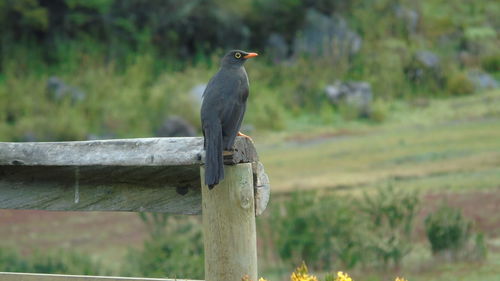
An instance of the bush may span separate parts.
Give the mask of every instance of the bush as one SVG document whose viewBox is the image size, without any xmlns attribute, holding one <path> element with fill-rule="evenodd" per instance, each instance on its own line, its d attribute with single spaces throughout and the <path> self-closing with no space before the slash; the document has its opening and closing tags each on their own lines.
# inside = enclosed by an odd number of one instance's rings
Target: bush
<svg viewBox="0 0 500 281">
<path fill-rule="evenodd" d="M 447 84 L 447 90 L 449 94 L 453 96 L 462 95 L 466 95 L 474 93 L 474 85 L 470 80 L 465 73 L 460 72 L 453 75 L 448 79 Z"/>
<path fill-rule="evenodd" d="M 414 219 L 417 213 L 420 199 L 417 193 L 398 190 L 391 186 L 385 188 L 381 188 L 373 195 L 364 194 L 364 198 L 359 203 L 359 207 L 366 219 L 368 231 L 371 234 L 366 237 L 365 246 L 367 250 L 366 255 L 373 255 L 373 260 L 384 268 L 387 268 L 392 263 L 397 269 L 400 265 L 402 260 L 411 250 L 411 236 L 413 232 L 414 224 Z"/>
<path fill-rule="evenodd" d="M 481 59 L 481 64 L 483 69 L 491 73 L 493 73 L 500 72 L 500 53 L 498 54 L 497 54 L 486 56 Z"/>
<path fill-rule="evenodd" d="M 411 251 L 411 238 L 414 226 L 414 219 L 418 210 L 419 198 L 418 194 L 400 191 L 390 186 L 386 188 L 378 189 L 375 194 L 365 194 L 364 199 L 356 200 L 348 196 L 318 195 L 314 192 L 295 192 L 287 199 L 273 205 L 269 211 L 269 217 L 264 221 L 260 220 L 259 224 L 267 224 L 258 228 L 262 231 L 267 227 L 272 228 L 272 233 L 265 232 L 273 242 L 264 244 L 274 245 L 281 259 L 291 266 L 306 260 L 314 270 L 327 270 L 337 265 L 343 268 L 351 268 L 360 263 L 380 265 L 385 268 L 393 264 L 396 268 L 400 265 L 403 257 Z M 258 236 L 265 238 L 264 234 Z"/>
<path fill-rule="evenodd" d="M 95 275 L 109 274 L 109 271 L 104 269 L 100 262 L 96 262 L 86 255 L 74 252 L 65 252 L 61 251 L 49 253 L 45 253 L 39 252 L 28 258 L 21 257 L 15 252 L 11 250 L 3 248 L 0 248 L 0 271 L 11 272 L 29 272 L 36 273 L 59 274 Z"/>
<path fill-rule="evenodd" d="M 431 248 L 434 255 L 449 256 L 453 259 L 459 258 L 460 253 L 464 251 L 467 243 L 471 237 L 472 227 L 472 222 L 464 218 L 460 210 L 446 206 L 442 206 L 436 211 L 428 215 L 425 220 L 425 226 L 427 237 L 431 245 Z"/>
<path fill-rule="evenodd" d="M 338 260 L 342 266 L 349 268 L 354 266 L 362 259 L 361 237 L 362 229 L 359 228 L 360 224 L 350 204 L 351 200 L 345 197 L 341 200 L 333 196 L 319 197 L 313 192 L 294 192 L 291 199 L 275 204 L 273 208 L 269 210 L 270 214 L 268 225 L 273 229 L 271 238 L 276 246 L 280 257 L 291 266 L 307 260 L 311 267 L 318 270 L 325 270 L 331 267 Z"/>
<path fill-rule="evenodd" d="M 27 272 L 43 273 L 62 274 L 91 275 L 105 275 L 110 273 L 104 269 L 100 262 L 93 261 L 90 256 L 70 251 L 57 251 L 59 252 L 48 253 L 37 253 L 29 259 L 30 267 Z"/>
<path fill-rule="evenodd" d="M 0 247 L 0 272 L 28 272 L 29 266 L 27 261 L 19 256 L 17 253 L 10 249 Z"/>
<path fill-rule="evenodd" d="M 369 115 L 371 121 L 378 123 L 382 123 L 386 119 L 389 114 L 390 109 L 389 108 L 390 103 L 381 99 L 377 99 L 373 102 L 370 117 Z"/>
</svg>

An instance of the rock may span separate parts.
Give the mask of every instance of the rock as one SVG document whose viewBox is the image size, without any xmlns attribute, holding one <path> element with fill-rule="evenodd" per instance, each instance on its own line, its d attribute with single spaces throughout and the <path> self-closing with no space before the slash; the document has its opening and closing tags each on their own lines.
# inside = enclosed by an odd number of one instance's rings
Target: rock
<svg viewBox="0 0 500 281">
<path fill-rule="evenodd" d="M 440 58 L 434 53 L 430 51 L 419 51 L 415 53 L 415 57 L 416 61 L 420 63 L 424 66 L 430 69 L 436 69 L 440 67 Z"/>
<path fill-rule="evenodd" d="M 422 50 L 416 52 L 413 57 L 410 63 L 406 68 L 406 73 L 408 77 L 411 81 L 417 82 L 427 80 L 435 80 L 442 83 L 441 62 L 439 56 L 430 51 Z"/>
<path fill-rule="evenodd" d="M 416 11 L 411 9 L 407 7 L 401 6 L 398 5 L 395 9 L 395 14 L 397 18 L 403 21 L 405 26 L 408 33 L 408 34 L 413 35 L 417 33 L 419 18 L 420 20 L 420 15 Z"/>
<path fill-rule="evenodd" d="M 165 120 L 160 127 L 156 130 L 155 135 L 157 137 L 191 137 L 196 135 L 196 131 L 194 127 L 190 123 L 184 119 L 178 116 L 171 116 Z"/>
<path fill-rule="evenodd" d="M 294 43 L 294 55 L 306 54 L 318 57 L 327 56 L 337 58 L 354 55 L 361 50 L 362 40 L 360 36 L 349 28 L 345 19 L 339 16 L 334 16 L 330 17 L 311 9 L 307 11 L 303 28 L 299 30 Z"/>
<path fill-rule="evenodd" d="M 54 101 L 59 101 L 63 100 L 66 96 L 70 97 L 72 104 L 74 104 L 82 101 L 86 98 L 86 94 L 78 88 L 67 84 L 59 78 L 55 76 L 53 76 L 48 79 L 46 88 L 50 99 Z"/>
<path fill-rule="evenodd" d="M 281 35 L 277 33 L 272 33 L 269 37 L 266 44 L 266 54 L 276 63 L 282 62 L 283 61 L 287 59 L 289 50 L 289 47 L 284 37 Z"/>
<path fill-rule="evenodd" d="M 500 86 L 499 82 L 493 77 L 490 74 L 479 71 L 469 71 L 467 77 L 468 75 L 469 80 L 473 83 L 476 90 L 480 90 L 493 89 L 499 88 Z"/>
<path fill-rule="evenodd" d="M 339 104 L 344 103 L 352 107 L 357 109 L 360 116 L 365 118 L 371 114 L 371 104 L 373 99 L 373 95 L 371 85 L 367 82 L 358 81 L 344 82 L 337 81 L 333 85 L 329 85 L 325 87 L 325 92 L 330 101 L 334 104 Z"/>
</svg>

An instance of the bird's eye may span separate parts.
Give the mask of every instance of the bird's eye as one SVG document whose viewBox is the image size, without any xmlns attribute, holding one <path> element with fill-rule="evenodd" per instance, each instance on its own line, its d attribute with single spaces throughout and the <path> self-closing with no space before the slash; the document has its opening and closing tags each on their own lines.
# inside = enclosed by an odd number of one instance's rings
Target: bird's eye
<svg viewBox="0 0 500 281">
<path fill-rule="evenodd" d="M 241 59 L 242 54 L 241 56 L 241 53 L 237 52 L 236 54 L 235 52 L 235 56 L 234 54 L 235 58 L 239 59 L 240 57 Z"/>
</svg>

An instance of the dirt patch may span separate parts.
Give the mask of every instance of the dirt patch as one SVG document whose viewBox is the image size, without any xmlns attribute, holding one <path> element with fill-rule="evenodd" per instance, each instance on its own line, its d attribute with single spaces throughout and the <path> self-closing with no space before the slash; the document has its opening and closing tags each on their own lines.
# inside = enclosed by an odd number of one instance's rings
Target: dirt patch
<svg viewBox="0 0 500 281">
<path fill-rule="evenodd" d="M 58 212 L 23 210 L 0 210 L 0 245 L 15 248 L 25 254 L 29 254 L 35 251 L 54 250 L 63 248 L 83 252 L 98 251 L 97 256 L 106 255 L 117 252 L 122 252 L 130 246 L 140 247 L 147 234 L 146 230 L 136 213 L 102 212 Z"/>
</svg>

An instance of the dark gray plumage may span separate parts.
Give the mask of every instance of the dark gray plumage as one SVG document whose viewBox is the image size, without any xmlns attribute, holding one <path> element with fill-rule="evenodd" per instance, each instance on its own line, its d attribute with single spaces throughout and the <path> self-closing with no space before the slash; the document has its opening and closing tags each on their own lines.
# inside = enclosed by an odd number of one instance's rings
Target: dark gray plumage
<svg viewBox="0 0 500 281">
<path fill-rule="evenodd" d="M 204 138 L 204 148 L 206 152 L 205 169 L 205 183 L 211 189 L 216 185 L 224 178 L 223 157 L 223 150 L 232 150 L 235 140 L 240 128 L 246 108 L 246 102 L 249 92 L 249 84 L 247 74 L 243 65 L 248 58 L 257 56 L 257 53 L 249 53 L 238 50 L 232 50 L 225 55 L 222 59 L 220 69 L 210 80 L 203 94 L 203 100 L 201 110 L 201 119 Z"/>
</svg>

